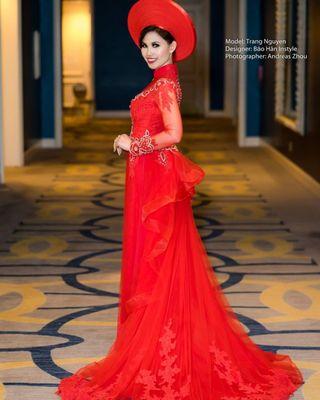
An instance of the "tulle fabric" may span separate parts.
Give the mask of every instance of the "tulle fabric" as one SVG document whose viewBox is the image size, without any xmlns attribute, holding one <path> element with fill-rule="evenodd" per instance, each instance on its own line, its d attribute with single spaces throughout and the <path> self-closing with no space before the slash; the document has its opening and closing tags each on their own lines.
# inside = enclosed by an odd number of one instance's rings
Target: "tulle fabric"
<svg viewBox="0 0 320 400">
<path fill-rule="evenodd" d="M 196 186 L 205 176 L 203 169 L 185 156 L 177 148 L 144 155 L 133 160 L 127 157 L 122 260 L 118 322 L 116 338 L 107 355 L 100 360 L 85 366 L 69 377 L 61 381 L 57 392 L 63 400 L 268 400 L 286 400 L 303 382 L 302 374 L 289 356 L 263 351 L 249 338 L 244 327 L 236 317 L 220 287 L 195 224 L 191 202 Z M 159 126 L 151 135 L 161 131 L 164 127 Z M 151 118 L 149 114 L 140 118 Z"/>
<path fill-rule="evenodd" d="M 169 173 L 155 180 L 156 171 L 149 171 L 141 185 L 153 189 L 145 193 L 141 206 L 142 218 L 139 226 L 140 216 L 126 215 L 127 223 L 132 217 L 132 226 L 128 223 L 126 233 L 127 245 L 124 250 L 121 289 L 123 296 L 121 300 L 117 338 L 106 357 L 79 370 L 74 376 L 62 380 L 58 392 L 64 400 L 156 400 L 173 400 L 178 399 L 209 400 L 285 400 L 303 381 L 301 373 L 288 356 L 263 351 L 251 341 L 242 325 L 237 319 L 219 285 L 194 222 L 191 201 L 195 186 L 204 176 L 203 170 L 178 152 L 171 152 L 170 159 L 176 173 Z M 128 213 L 141 210 L 131 198 L 132 207 L 127 209 Z M 147 156 L 139 161 L 147 163 Z"/>
</svg>

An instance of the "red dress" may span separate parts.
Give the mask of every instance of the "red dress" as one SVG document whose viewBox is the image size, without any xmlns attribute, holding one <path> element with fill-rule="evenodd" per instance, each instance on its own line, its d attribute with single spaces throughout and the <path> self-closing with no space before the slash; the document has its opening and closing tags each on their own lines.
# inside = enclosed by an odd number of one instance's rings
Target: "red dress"
<svg viewBox="0 0 320 400">
<path fill-rule="evenodd" d="M 61 381 L 57 393 L 65 400 L 282 400 L 286 400 L 304 381 L 301 373 L 289 356 L 264 351 L 251 340 L 231 308 L 216 278 L 194 221 L 191 199 L 195 192 L 195 187 L 204 177 L 204 171 L 180 152 L 177 143 L 182 134 L 181 116 L 179 110 L 181 95 L 176 64 L 169 64 L 155 70 L 153 79 L 145 89 L 131 101 L 132 128 L 131 137 L 152 136 L 157 139 L 157 150 L 136 157 L 126 152 L 126 177 L 123 240 L 123 250 L 117 336 L 107 355 L 100 360 L 83 367 L 73 375 Z"/>
</svg>

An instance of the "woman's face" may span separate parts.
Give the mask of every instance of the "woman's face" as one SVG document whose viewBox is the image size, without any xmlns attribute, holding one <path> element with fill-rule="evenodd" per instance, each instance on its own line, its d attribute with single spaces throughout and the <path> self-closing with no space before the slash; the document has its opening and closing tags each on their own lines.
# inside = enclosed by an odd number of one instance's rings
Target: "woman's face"
<svg viewBox="0 0 320 400">
<path fill-rule="evenodd" d="M 176 47 L 176 41 L 174 41 L 170 44 L 164 39 L 155 31 L 150 31 L 143 37 L 141 51 L 143 57 L 151 69 L 156 69 L 162 66 L 167 64 L 172 63 L 172 54 Z"/>
</svg>

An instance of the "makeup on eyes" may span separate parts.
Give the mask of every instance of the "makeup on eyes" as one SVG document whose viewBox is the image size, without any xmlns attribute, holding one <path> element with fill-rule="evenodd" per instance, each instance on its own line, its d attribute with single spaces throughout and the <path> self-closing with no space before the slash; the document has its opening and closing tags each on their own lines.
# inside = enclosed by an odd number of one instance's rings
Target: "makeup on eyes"
<svg viewBox="0 0 320 400">
<path fill-rule="evenodd" d="M 155 45 L 159 45 L 161 44 L 157 42 L 153 42 L 152 45 L 157 44 Z M 142 43 L 142 46 L 146 46 L 146 43 Z"/>
</svg>

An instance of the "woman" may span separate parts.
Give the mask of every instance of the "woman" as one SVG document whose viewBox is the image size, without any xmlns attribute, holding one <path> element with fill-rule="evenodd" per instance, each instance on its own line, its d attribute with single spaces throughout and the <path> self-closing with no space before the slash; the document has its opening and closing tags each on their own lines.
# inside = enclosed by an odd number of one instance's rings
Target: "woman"
<svg viewBox="0 0 320 400">
<path fill-rule="evenodd" d="M 119 135 L 114 142 L 114 150 L 126 154 L 126 186 L 124 215 L 123 250 L 117 336 L 108 354 L 99 361 L 83 367 L 72 376 L 61 381 L 57 394 L 66 400 L 286 400 L 303 382 L 302 375 L 289 356 L 262 351 L 248 336 L 229 305 L 215 276 L 195 224 L 191 204 L 194 188 L 204 177 L 204 171 L 180 152 L 177 146 L 182 137 L 182 124 L 179 106 L 181 95 L 176 62 L 188 57 L 195 49 L 196 35 L 192 21 L 186 12 L 172 0 L 140 0 L 131 8 L 128 19 L 129 31 L 154 75 L 149 85 L 131 101 L 132 129 L 130 135 Z"/>
</svg>

